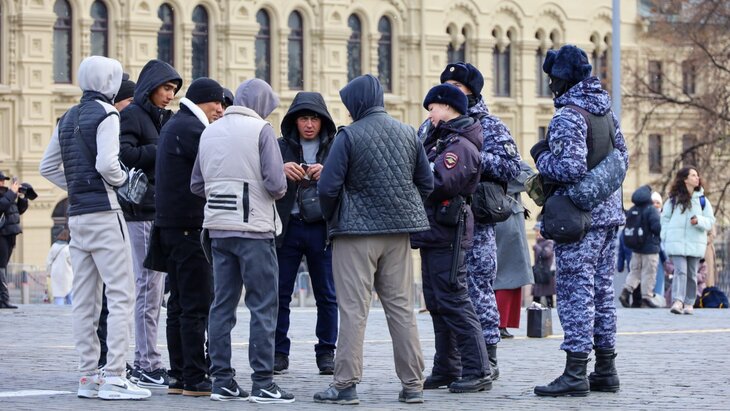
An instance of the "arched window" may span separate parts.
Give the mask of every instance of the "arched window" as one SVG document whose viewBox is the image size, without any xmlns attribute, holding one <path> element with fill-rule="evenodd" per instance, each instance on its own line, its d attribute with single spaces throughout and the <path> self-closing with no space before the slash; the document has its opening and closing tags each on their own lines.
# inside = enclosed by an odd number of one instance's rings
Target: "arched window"
<svg viewBox="0 0 730 411">
<path fill-rule="evenodd" d="M 447 63 L 460 62 L 466 62 L 466 28 L 462 28 L 463 40 L 459 43 L 459 38 L 451 31 L 456 31 L 452 25 L 447 28 L 447 33 L 451 37 L 447 47 Z M 458 48 L 454 47 L 458 44 Z"/>
<path fill-rule="evenodd" d="M 271 84 L 271 31 L 269 14 L 264 9 L 257 11 L 256 18 L 257 22 L 259 25 L 259 30 L 255 38 L 255 77 L 261 79 Z"/>
<path fill-rule="evenodd" d="M 510 45 L 511 37 L 511 32 L 507 32 L 506 39 L 506 44 L 499 44 L 503 43 L 498 40 L 498 44 L 494 47 L 493 54 L 494 88 L 494 95 L 500 97 L 509 97 L 511 94 L 511 49 Z M 493 33 L 497 38 L 496 29 Z"/>
<path fill-rule="evenodd" d="M 158 48 L 157 53 L 159 59 L 168 63 L 174 66 L 174 12 L 171 6 L 164 2 L 158 9 L 158 16 L 162 23 L 157 34 L 157 44 Z"/>
<path fill-rule="evenodd" d="M 547 74 L 543 71 L 542 66 L 544 62 L 546 56 L 546 52 L 542 48 L 538 48 L 536 55 L 536 89 L 538 97 L 551 97 L 551 92 L 549 86 L 549 78 Z"/>
<path fill-rule="evenodd" d="M 380 36 L 378 43 L 378 78 L 384 90 L 389 93 L 392 89 L 392 28 L 390 20 L 384 16 L 378 21 L 378 29 Z"/>
<path fill-rule="evenodd" d="M 361 19 L 356 15 L 354 14 L 349 16 L 348 21 L 348 25 L 351 30 L 351 34 L 348 40 L 347 47 L 348 69 L 348 82 L 362 74 L 362 32 Z"/>
<path fill-rule="evenodd" d="M 53 57 L 54 81 L 57 83 L 71 83 L 72 51 L 72 10 L 67 0 L 56 0 L 54 6 L 54 12 L 56 15 L 56 20 L 54 26 L 54 46 Z"/>
<path fill-rule="evenodd" d="M 97 0 L 92 4 L 90 14 L 93 22 L 90 28 L 90 35 L 91 55 L 95 55 L 108 56 L 108 15 L 107 6 L 101 0 Z"/>
<path fill-rule="evenodd" d="M 206 10 L 203 6 L 197 5 L 193 11 L 192 18 L 194 25 L 192 33 L 192 75 L 193 79 L 208 76 L 209 61 L 208 52 L 209 31 L 208 14 Z"/>
<path fill-rule="evenodd" d="M 288 39 L 288 84 L 290 89 L 297 90 L 303 89 L 303 21 L 300 13 L 295 11 L 290 14 L 288 21 L 288 25 L 290 32 Z"/>
</svg>

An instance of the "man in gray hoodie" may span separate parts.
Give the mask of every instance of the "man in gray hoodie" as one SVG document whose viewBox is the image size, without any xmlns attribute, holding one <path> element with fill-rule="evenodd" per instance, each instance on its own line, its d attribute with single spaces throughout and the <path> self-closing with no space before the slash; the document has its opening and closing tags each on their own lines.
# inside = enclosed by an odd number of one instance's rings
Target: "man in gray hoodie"
<svg viewBox="0 0 730 411">
<path fill-rule="evenodd" d="M 203 226 L 209 233 L 214 272 L 214 300 L 209 314 L 210 373 L 214 380 L 211 399 L 221 401 L 248 399 L 257 403 L 292 403 L 295 397 L 281 389 L 273 381 L 275 332 L 278 308 L 278 267 L 275 250 L 275 235 L 281 231 L 281 224 L 274 202 L 285 195 L 287 187 L 282 158 L 272 126 L 265 119 L 279 104 L 278 97 L 267 83 L 258 79 L 244 81 L 238 88 L 232 106 L 227 108 L 223 118 L 208 126 L 201 136 L 198 155 L 191 178 L 191 192 L 207 199 Z M 251 314 L 249 340 L 249 362 L 252 369 L 253 390 L 250 395 L 239 387 L 233 377 L 235 373 L 231 365 L 231 331 L 236 321 L 236 309 L 242 293 L 242 285 L 246 288 L 245 303 Z"/>
<path fill-rule="evenodd" d="M 40 174 L 62 189 L 68 191 L 69 206 L 68 210 L 71 235 L 70 252 L 74 275 L 73 331 L 76 348 L 80 355 L 79 370 L 81 374 L 77 396 L 87 398 L 118 399 L 137 399 L 150 397 L 150 391 L 132 384 L 125 378 L 125 357 L 129 337 L 128 333 L 134 300 L 134 280 L 129 234 L 113 188 L 125 185 L 128 179 L 119 162 L 119 114 L 113 103 L 122 81 L 122 66 L 117 60 L 93 55 L 83 60 L 78 71 L 79 85 L 83 92 L 80 103 L 65 113 L 55 129 L 40 165 Z M 108 301 L 108 360 L 103 370 L 103 380 L 97 368 L 100 350 L 96 329 L 101 309 L 103 284 L 106 284 L 106 294 Z"/>
</svg>

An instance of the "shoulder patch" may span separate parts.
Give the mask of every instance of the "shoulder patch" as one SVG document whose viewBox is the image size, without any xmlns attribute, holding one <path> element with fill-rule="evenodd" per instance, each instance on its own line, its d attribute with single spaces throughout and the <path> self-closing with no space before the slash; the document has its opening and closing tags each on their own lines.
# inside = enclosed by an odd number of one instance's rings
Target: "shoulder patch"
<svg viewBox="0 0 730 411">
<path fill-rule="evenodd" d="M 447 152 L 444 156 L 444 165 L 447 169 L 451 169 L 455 167 L 457 165 L 458 161 L 459 158 L 457 154 L 452 152 Z"/>
<path fill-rule="evenodd" d="M 511 142 L 507 142 L 503 144 L 503 147 L 506 153 L 511 157 L 515 157 L 518 153 L 517 148 L 515 144 Z"/>
<path fill-rule="evenodd" d="M 549 145 L 551 153 L 555 156 L 560 156 L 563 150 L 563 145 L 561 140 L 554 140 L 549 142 Z"/>
</svg>

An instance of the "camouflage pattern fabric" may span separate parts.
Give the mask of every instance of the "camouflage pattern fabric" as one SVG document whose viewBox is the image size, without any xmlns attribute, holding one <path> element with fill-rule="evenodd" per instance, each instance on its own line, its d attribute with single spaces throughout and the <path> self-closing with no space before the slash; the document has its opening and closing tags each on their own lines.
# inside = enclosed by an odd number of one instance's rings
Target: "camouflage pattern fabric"
<svg viewBox="0 0 730 411">
<path fill-rule="evenodd" d="M 501 340 L 499 330 L 500 318 L 496 303 L 496 299 L 493 286 L 497 271 L 495 225 L 475 224 L 473 246 L 466 254 L 467 272 L 467 282 L 469 295 L 482 328 L 482 332 L 487 345 L 497 344 Z"/>
<path fill-rule="evenodd" d="M 564 332 L 564 340 L 561 346 L 562 350 L 573 352 L 588 353 L 595 347 L 600 348 L 615 348 L 616 320 L 613 280 L 615 261 L 615 242 L 618 228 L 592 228 L 581 241 L 567 244 L 556 244 L 554 249 L 556 258 L 556 283 L 558 315 Z"/>
</svg>

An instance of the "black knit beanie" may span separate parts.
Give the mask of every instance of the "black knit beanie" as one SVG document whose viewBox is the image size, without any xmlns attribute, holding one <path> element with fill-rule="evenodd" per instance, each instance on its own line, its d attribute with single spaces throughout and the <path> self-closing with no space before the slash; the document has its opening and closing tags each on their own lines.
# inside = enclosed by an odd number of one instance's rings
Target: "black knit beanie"
<svg viewBox="0 0 730 411">
<path fill-rule="evenodd" d="M 200 104 L 210 102 L 218 102 L 225 103 L 224 89 L 218 82 L 206 77 L 200 77 L 191 83 L 186 93 L 185 97 L 187 98 L 196 104 Z"/>
</svg>

